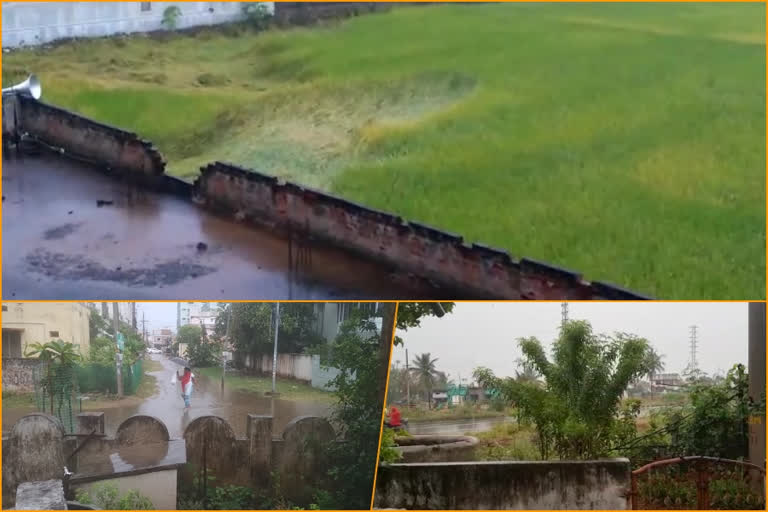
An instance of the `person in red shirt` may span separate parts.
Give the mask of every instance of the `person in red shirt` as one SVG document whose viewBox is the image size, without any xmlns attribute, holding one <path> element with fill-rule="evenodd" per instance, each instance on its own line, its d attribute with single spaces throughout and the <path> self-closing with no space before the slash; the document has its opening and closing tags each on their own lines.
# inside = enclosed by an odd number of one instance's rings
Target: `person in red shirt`
<svg viewBox="0 0 768 512">
<path fill-rule="evenodd" d="M 194 375 L 189 367 L 185 367 L 183 375 L 177 375 L 181 386 L 181 395 L 184 401 L 185 405 L 185 409 L 190 409 L 190 400 L 193 387 L 196 382 Z"/>
<path fill-rule="evenodd" d="M 401 414 L 399 410 L 393 405 L 390 410 L 389 419 L 386 424 L 389 428 L 399 428 L 402 426 L 401 419 Z"/>
</svg>

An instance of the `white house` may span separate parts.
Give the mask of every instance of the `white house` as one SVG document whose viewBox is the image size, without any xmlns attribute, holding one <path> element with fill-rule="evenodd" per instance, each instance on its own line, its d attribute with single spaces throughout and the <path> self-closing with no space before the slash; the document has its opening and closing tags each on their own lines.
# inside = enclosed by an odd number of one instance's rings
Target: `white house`
<svg viewBox="0 0 768 512">
<path fill-rule="evenodd" d="M 177 20 L 177 28 L 226 23 L 242 19 L 241 2 L 182 2 L 2 2 L 2 47 L 18 47 L 42 44 L 65 38 L 80 38 L 106 36 L 121 33 L 146 32 L 163 29 L 163 12 L 167 7 L 176 6 L 182 11 Z M 270 12 L 274 12 L 274 2 L 264 2 Z"/>
</svg>

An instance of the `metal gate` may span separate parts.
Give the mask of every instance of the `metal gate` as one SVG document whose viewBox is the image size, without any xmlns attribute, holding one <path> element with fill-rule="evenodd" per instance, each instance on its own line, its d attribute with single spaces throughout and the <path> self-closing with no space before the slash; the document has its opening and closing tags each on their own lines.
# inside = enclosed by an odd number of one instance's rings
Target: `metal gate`
<svg viewBox="0 0 768 512">
<path fill-rule="evenodd" d="M 655 461 L 631 472 L 631 489 L 627 496 L 631 509 L 658 510 L 668 509 L 679 510 L 691 509 L 700 510 L 716 509 L 765 510 L 765 470 L 754 464 L 741 461 L 702 456 L 691 456 Z"/>
<path fill-rule="evenodd" d="M 73 398 L 75 390 L 74 367 L 48 363 L 43 363 L 35 367 L 33 374 L 36 406 L 38 411 L 58 417 L 67 433 L 74 433 Z"/>
</svg>

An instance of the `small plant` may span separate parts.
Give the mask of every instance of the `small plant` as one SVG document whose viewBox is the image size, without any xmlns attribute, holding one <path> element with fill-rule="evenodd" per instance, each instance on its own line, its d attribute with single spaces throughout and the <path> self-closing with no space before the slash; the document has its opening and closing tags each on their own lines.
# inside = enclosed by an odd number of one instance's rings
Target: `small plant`
<svg viewBox="0 0 768 512">
<path fill-rule="evenodd" d="M 272 20 L 273 15 L 265 3 L 257 2 L 248 2 L 242 4 L 242 12 L 245 16 L 249 24 L 255 29 L 260 31 L 268 28 Z"/>
<path fill-rule="evenodd" d="M 76 500 L 81 503 L 93 505 L 104 510 L 153 510 L 155 508 L 150 499 L 140 494 L 138 490 L 134 489 L 129 491 L 121 496 L 116 485 L 112 484 L 104 483 L 102 484 L 96 484 L 89 488 L 81 488 L 76 491 Z"/>
<path fill-rule="evenodd" d="M 169 30 L 175 30 L 178 25 L 178 18 L 183 14 L 179 7 L 175 6 L 169 6 L 164 10 L 163 14 L 163 18 L 161 24 Z"/>
<path fill-rule="evenodd" d="M 402 455 L 396 448 L 395 437 L 395 431 L 386 427 L 382 433 L 379 460 L 379 464 L 394 463 L 401 459 Z"/>
</svg>

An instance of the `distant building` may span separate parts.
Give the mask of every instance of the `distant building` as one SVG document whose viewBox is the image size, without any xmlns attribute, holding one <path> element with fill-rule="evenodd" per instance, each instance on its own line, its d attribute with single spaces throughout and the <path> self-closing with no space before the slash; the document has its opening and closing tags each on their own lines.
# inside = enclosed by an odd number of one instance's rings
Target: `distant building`
<svg viewBox="0 0 768 512">
<path fill-rule="evenodd" d="M 73 344 L 81 354 L 87 354 L 90 346 L 89 316 L 91 311 L 86 303 L 77 303 L 73 302 L 63 303 L 44 302 L 38 303 L 26 303 L 4 302 L 2 306 L 2 358 L 23 358 L 29 344 L 44 343 L 55 340 L 60 340 Z"/>
<path fill-rule="evenodd" d="M 662 374 L 654 375 L 652 379 L 652 391 L 676 391 L 682 388 L 686 383 L 679 373 L 664 373 Z"/>
<path fill-rule="evenodd" d="M 173 333 L 171 329 L 165 328 L 160 329 L 154 329 L 149 336 L 149 343 L 156 348 L 164 348 L 171 345 L 173 341 Z"/>
<path fill-rule="evenodd" d="M 136 329 L 136 317 L 135 302 L 117 302 L 118 314 L 120 321 L 130 325 Z M 91 303 L 86 303 L 89 308 L 99 314 L 103 318 L 109 320 L 113 320 L 113 303 L 109 302 L 89 302 Z"/>
<path fill-rule="evenodd" d="M 106 36 L 124 33 L 147 32 L 167 29 L 162 23 L 165 9 L 174 6 L 180 8 L 181 14 L 176 21 L 177 28 L 219 24 L 243 20 L 241 2 L 12 2 L 2 2 L 2 47 L 34 46 L 68 38 L 86 38 Z M 268 10 L 274 13 L 274 2 L 264 2 Z"/>
</svg>

